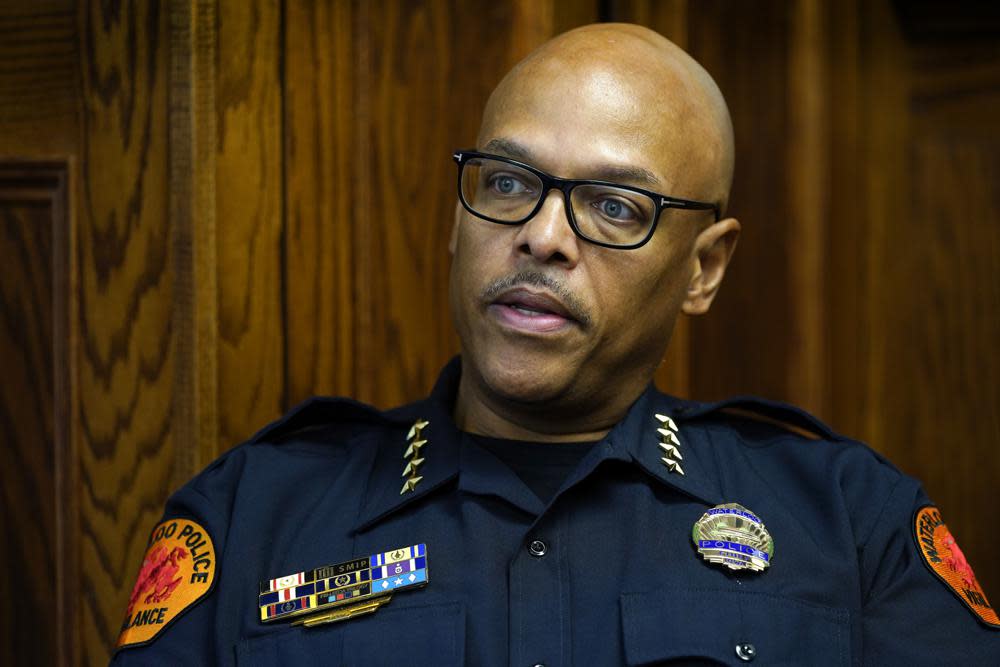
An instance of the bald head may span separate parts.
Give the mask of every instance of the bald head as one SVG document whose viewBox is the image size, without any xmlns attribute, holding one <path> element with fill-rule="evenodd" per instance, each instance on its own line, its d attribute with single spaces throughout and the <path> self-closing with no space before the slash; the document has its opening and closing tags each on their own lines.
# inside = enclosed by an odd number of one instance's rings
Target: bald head
<svg viewBox="0 0 1000 667">
<path fill-rule="evenodd" d="M 568 122 L 591 123 L 603 128 L 612 124 L 622 132 L 620 148 L 641 150 L 656 162 L 669 195 L 713 201 L 725 208 L 732 179 L 734 157 L 732 125 L 723 96 L 709 74 L 683 50 L 654 31 L 632 24 L 593 24 L 564 33 L 542 45 L 511 70 L 494 91 L 487 103 L 479 136 L 480 148 L 496 136 L 495 127 L 524 112 L 552 113 L 554 109 Z M 608 153 L 617 147 L 607 146 Z"/>
</svg>

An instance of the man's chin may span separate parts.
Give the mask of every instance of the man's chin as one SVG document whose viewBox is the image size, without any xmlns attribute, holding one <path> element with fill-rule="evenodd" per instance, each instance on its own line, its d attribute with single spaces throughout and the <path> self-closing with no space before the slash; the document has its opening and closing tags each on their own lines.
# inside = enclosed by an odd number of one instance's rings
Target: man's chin
<svg viewBox="0 0 1000 667">
<path fill-rule="evenodd" d="M 574 375 L 564 359 L 560 362 L 547 358 L 548 355 L 526 354 L 524 355 L 498 355 L 481 361 L 479 372 L 487 389 L 499 399 L 528 407 L 534 405 L 541 407 L 557 401 L 567 393 Z"/>
</svg>

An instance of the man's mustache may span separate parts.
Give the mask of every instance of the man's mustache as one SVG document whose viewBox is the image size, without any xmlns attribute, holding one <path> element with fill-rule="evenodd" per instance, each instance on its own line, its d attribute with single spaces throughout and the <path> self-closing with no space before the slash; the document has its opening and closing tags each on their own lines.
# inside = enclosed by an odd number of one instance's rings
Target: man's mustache
<svg viewBox="0 0 1000 667">
<path fill-rule="evenodd" d="M 492 303 L 502 294 L 511 289 L 522 286 L 530 286 L 543 288 L 556 296 L 574 319 L 584 326 L 588 326 L 592 323 L 592 319 L 587 309 L 577 297 L 559 281 L 543 273 L 530 271 L 523 271 L 494 280 L 481 292 L 481 299 L 483 303 Z"/>
</svg>

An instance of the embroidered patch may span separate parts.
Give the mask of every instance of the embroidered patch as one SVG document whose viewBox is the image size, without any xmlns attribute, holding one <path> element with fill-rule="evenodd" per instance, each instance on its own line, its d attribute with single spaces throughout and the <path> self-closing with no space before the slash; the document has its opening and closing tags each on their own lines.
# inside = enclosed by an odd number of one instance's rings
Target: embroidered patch
<svg viewBox="0 0 1000 667">
<path fill-rule="evenodd" d="M 989 603 L 983 590 L 979 584 L 972 569 L 958 545 L 945 524 L 938 509 L 929 505 L 921 508 L 914 514 L 914 538 L 926 565 L 973 613 L 981 622 L 992 627 L 1000 628 L 1000 618 L 995 610 Z"/>
<path fill-rule="evenodd" d="M 117 644 L 118 648 L 142 645 L 150 642 L 177 617 L 207 594 L 214 581 L 216 561 L 214 547 L 207 530 L 194 521 L 183 519 L 172 519 L 159 524 L 152 532 L 145 557 L 132 592 Z"/>
</svg>

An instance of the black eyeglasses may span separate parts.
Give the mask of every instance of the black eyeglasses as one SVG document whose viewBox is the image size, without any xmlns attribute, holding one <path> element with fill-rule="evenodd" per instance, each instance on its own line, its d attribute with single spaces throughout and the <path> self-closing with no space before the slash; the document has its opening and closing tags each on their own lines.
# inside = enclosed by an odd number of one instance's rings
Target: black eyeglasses
<svg viewBox="0 0 1000 667">
<path fill-rule="evenodd" d="M 565 179 L 552 176 L 529 165 L 505 157 L 461 149 L 452 155 L 459 167 L 458 186 L 460 200 L 465 209 L 477 217 L 500 224 L 517 225 L 525 223 L 540 210 L 549 191 L 555 188 L 563 193 L 570 225 L 576 235 L 587 241 L 608 248 L 635 249 L 647 243 L 654 233 L 661 211 L 666 208 L 713 211 L 717 222 L 719 218 L 718 205 L 671 197 L 630 186 L 594 180 Z"/>
</svg>

